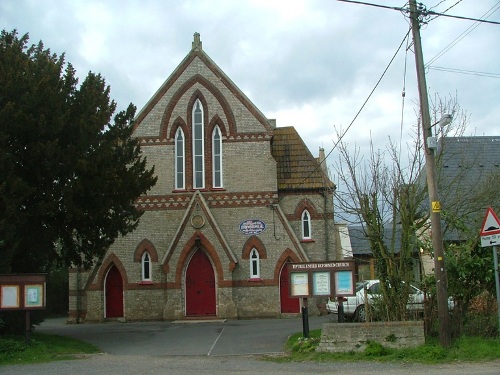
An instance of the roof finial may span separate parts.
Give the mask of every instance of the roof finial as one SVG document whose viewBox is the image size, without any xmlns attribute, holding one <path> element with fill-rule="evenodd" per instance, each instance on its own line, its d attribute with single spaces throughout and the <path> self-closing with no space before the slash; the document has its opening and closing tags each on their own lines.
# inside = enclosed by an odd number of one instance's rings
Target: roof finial
<svg viewBox="0 0 500 375">
<path fill-rule="evenodd" d="M 200 33 L 196 32 L 194 34 L 194 40 L 192 44 L 192 50 L 202 50 L 202 43 L 200 37 Z"/>
</svg>

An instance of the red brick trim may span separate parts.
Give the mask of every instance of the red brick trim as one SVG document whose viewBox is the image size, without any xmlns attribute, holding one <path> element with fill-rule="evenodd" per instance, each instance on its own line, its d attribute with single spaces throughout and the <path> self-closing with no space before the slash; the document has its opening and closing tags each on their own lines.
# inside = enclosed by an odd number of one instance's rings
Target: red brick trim
<svg viewBox="0 0 500 375">
<path fill-rule="evenodd" d="M 301 239 L 300 242 L 303 243 L 313 243 L 316 241 L 313 239 Z"/>
<path fill-rule="evenodd" d="M 271 137 L 263 133 L 238 133 L 235 135 L 227 135 L 223 140 L 223 142 L 228 143 L 237 143 L 242 142 L 246 143 L 268 141 Z M 138 137 L 141 147 L 154 146 L 173 145 L 173 138 L 161 139 L 158 137 Z M 304 193 L 299 193 L 302 195 L 318 194 L 318 190 L 309 190 Z"/>
<path fill-rule="evenodd" d="M 160 133 L 160 139 L 164 139 L 168 133 L 168 128 L 172 114 L 177 105 L 180 100 L 186 93 L 190 89 L 197 83 L 201 85 L 215 97 L 221 106 L 226 118 L 228 122 L 229 133 L 232 134 L 236 133 L 236 122 L 231 107 L 222 93 L 208 80 L 199 74 L 196 74 L 183 83 L 179 89 L 172 96 L 168 104 L 161 122 Z M 208 124 L 208 113 L 209 109 L 205 99 L 198 88 L 191 97 L 187 110 L 187 123 L 190 124 L 192 108 L 195 100 L 199 98 L 202 103 L 204 108 L 205 124 Z"/>
<path fill-rule="evenodd" d="M 258 287 L 262 287 L 277 286 L 276 282 L 272 279 L 249 279 L 245 280 L 233 280 L 230 287 L 252 287 L 250 288 Z"/>
<path fill-rule="evenodd" d="M 175 145 L 175 136 L 177 131 L 179 127 L 182 128 L 184 135 L 185 141 L 190 132 L 190 131 L 185 121 L 179 116 L 174 122 L 170 130 L 169 138 L 170 142 L 168 142 Z"/>
<path fill-rule="evenodd" d="M 234 84 L 214 62 L 202 51 L 191 51 L 174 71 L 167 82 L 161 87 L 156 94 L 149 102 L 139 114 L 134 125 L 134 130 L 141 124 L 144 119 L 158 103 L 166 93 L 180 77 L 191 63 L 197 57 L 213 72 L 226 87 L 255 117 L 265 128 L 271 135 L 273 129 L 269 124 L 267 119 L 262 114 Z"/>
<path fill-rule="evenodd" d="M 277 197 L 277 192 L 273 191 L 251 192 L 229 192 L 222 190 L 204 191 L 203 196 L 208 206 L 213 207 L 250 207 L 271 205 L 276 203 Z M 176 210 L 185 210 L 189 205 L 195 191 L 187 192 L 183 190 L 167 195 L 146 195 L 139 197 L 136 201 L 137 207 L 145 211 Z"/>
<path fill-rule="evenodd" d="M 302 213 L 306 210 L 309 212 L 311 220 L 321 219 L 324 217 L 320 214 L 319 214 L 315 206 L 309 199 L 305 198 L 298 202 L 293 215 L 291 218 L 287 214 L 287 218 L 293 220 L 301 220 L 302 216 Z"/>
<path fill-rule="evenodd" d="M 199 239 L 200 245 L 199 249 L 205 252 L 211 260 L 216 270 L 216 275 L 219 287 L 224 282 L 224 270 L 220 259 L 214 246 L 200 231 L 196 231 L 186 243 L 180 255 L 175 272 L 175 288 L 182 288 L 182 280 L 183 270 L 185 270 L 193 253 L 198 249 L 196 246 L 196 240 Z M 232 263 L 229 266 L 229 271 L 233 270 L 236 264 Z"/>
<path fill-rule="evenodd" d="M 254 235 L 250 237 L 249 237 L 245 243 L 242 250 L 242 259 L 250 259 L 250 253 L 253 248 L 255 248 L 259 254 L 259 258 L 262 259 L 267 259 L 267 254 L 266 249 L 260 238 Z M 254 280 L 256 279 L 251 279 Z"/>
<path fill-rule="evenodd" d="M 99 270 L 96 283 L 89 286 L 88 290 L 104 290 L 104 285 L 105 277 L 109 271 L 110 268 L 114 266 L 116 267 L 122 276 L 123 282 L 124 292 L 127 288 L 129 283 L 127 274 L 125 269 L 122 263 L 115 253 L 111 253 L 105 260 L 100 267 Z"/>
<path fill-rule="evenodd" d="M 274 281 L 278 286 L 279 284 L 279 279 L 281 271 L 282 268 L 284 264 L 290 261 L 294 263 L 297 263 L 302 262 L 301 258 L 294 252 L 291 249 L 287 248 L 282 254 L 278 260 L 275 267 L 274 272 Z"/>
<path fill-rule="evenodd" d="M 158 254 L 156 250 L 154 245 L 147 239 L 143 239 L 137 246 L 134 253 L 134 262 L 139 263 L 141 263 L 143 254 L 147 251 L 149 253 L 152 262 L 158 262 Z"/>
</svg>

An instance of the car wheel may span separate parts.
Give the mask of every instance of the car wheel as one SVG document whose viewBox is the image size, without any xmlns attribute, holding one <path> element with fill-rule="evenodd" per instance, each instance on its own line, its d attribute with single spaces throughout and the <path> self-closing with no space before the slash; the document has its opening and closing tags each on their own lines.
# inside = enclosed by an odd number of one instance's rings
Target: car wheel
<svg viewBox="0 0 500 375">
<path fill-rule="evenodd" d="M 355 312 L 355 321 L 360 322 L 366 322 L 366 314 L 365 305 L 359 305 Z"/>
</svg>

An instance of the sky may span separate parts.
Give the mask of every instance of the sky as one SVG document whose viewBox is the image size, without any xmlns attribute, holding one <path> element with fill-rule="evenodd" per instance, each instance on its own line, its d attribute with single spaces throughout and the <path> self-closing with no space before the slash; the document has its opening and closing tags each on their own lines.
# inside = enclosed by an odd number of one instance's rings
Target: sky
<svg viewBox="0 0 500 375">
<path fill-rule="evenodd" d="M 405 36 L 409 30 L 409 22 L 404 13 L 395 10 L 331 0 L 106 0 L 0 0 L 0 28 L 9 31 L 17 29 L 20 36 L 29 32 L 31 44 L 41 41 L 56 54 L 65 53 L 66 60 L 72 63 L 81 79 L 90 71 L 102 74 L 111 88 L 111 96 L 122 110 L 132 101 L 140 110 L 190 51 L 194 32 L 200 32 L 204 50 L 261 111 L 268 119 L 277 119 L 277 126 L 294 126 L 315 157 L 322 146 L 329 155 L 328 164 L 333 165 L 338 155 L 334 146 L 339 139 L 338 132 L 347 131 L 342 139 L 352 147 L 358 146 L 364 154 L 372 141 L 376 149 L 385 149 L 389 138 L 407 143 L 415 130 L 418 113 L 418 92 L 413 48 L 406 48 Z M 426 71 L 429 97 L 456 98 L 460 106 L 470 116 L 466 135 L 500 135 L 500 25 L 481 23 L 449 17 L 436 17 L 421 28 L 424 62 L 431 62 Z M 489 13 L 488 20 L 500 22 L 500 0 L 428 0 L 424 6 L 436 12 L 461 17 L 482 18 Z M 408 7 L 404 1 L 373 0 L 373 3 L 391 7 Z M 402 47 L 361 112 L 357 115 L 402 43 Z"/>
</svg>

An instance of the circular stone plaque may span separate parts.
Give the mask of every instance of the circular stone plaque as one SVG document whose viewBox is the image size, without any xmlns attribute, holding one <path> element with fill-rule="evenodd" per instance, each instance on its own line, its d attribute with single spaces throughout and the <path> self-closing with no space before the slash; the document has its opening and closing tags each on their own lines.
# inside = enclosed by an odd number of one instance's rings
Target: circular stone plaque
<svg viewBox="0 0 500 375">
<path fill-rule="evenodd" d="M 199 229 L 203 227 L 205 223 L 205 220 L 203 216 L 199 215 L 195 215 L 191 217 L 191 223 L 194 228 Z"/>
</svg>

